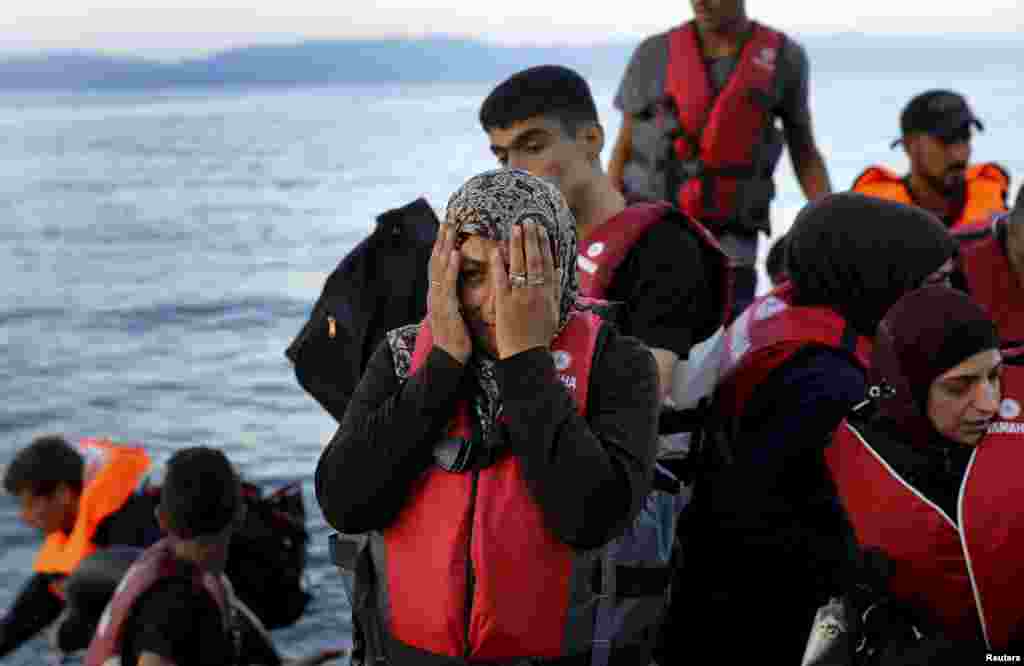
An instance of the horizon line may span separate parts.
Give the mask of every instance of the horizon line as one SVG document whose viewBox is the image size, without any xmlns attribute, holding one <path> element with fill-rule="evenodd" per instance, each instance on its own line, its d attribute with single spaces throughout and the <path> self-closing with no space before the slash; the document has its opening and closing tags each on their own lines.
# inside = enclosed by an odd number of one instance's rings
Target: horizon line
<svg viewBox="0 0 1024 666">
<path fill-rule="evenodd" d="M 648 37 L 651 33 L 615 35 L 604 39 L 588 39 L 514 40 L 489 36 L 439 32 L 419 35 L 384 33 L 374 36 L 347 36 L 329 37 L 321 36 L 253 34 L 251 40 L 235 40 L 226 44 L 206 46 L 155 46 L 151 48 L 140 48 L 136 46 L 42 45 L 28 44 L 0 49 L 0 58 L 75 54 L 111 56 L 134 56 L 140 59 L 159 59 L 158 53 L 176 52 L 178 57 L 205 57 L 236 50 L 269 46 L 298 46 L 315 43 L 398 42 L 457 41 L 470 42 L 496 48 L 589 48 L 628 45 Z M 975 39 L 1020 37 L 1020 32 L 1012 30 L 995 31 L 933 32 L 882 32 L 851 29 L 830 30 L 793 30 L 788 33 L 797 38 L 825 38 L 841 36 L 894 39 L 906 38 L 915 39 L 928 38 L 957 39 L 966 38 Z"/>
</svg>

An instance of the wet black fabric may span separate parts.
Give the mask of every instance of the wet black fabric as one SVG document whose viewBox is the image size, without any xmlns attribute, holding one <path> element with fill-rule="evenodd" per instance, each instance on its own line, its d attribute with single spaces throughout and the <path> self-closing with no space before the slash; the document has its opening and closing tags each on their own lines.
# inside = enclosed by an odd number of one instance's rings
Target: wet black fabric
<svg viewBox="0 0 1024 666">
<path fill-rule="evenodd" d="M 26 583 L 19 592 L 11 608 L 0 622 L 0 657 L 7 656 L 59 617 L 63 607 L 63 601 L 50 591 L 49 586 L 52 582 L 59 580 L 60 576 L 48 574 L 35 574 Z"/>
<path fill-rule="evenodd" d="M 155 493 L 136 493 L 131 495 L 122 507 L 102 521 L 97 528 L 92 541 L 100 548 L 111 546 L 129 546 L 144 548 L 155 543 L 163 536 L 155 516 L 155 510 L 159 502 L 159 496 Z"/>
<path fill-rule="evenodd" d="M 387 331 L 421 320 L 426 312 L 427 268 L 439 222 L 428 202 L 421 198 L 405 206 L 380 214 L 373 232 L 346 255 L 328 278 L 307 322 L 284 354 L 293 362 L 296 377 L 303 389 L 313 397 L 340 423 L 346 408 L 370 357 Z"/>
<path fill-rule="evenodd" d="M 807 205 L 797 217 L 789 233 L 788 267 L 799 305 L 827 305 L 833 307 L 863 335 L 873 337 L 878 324 L 888 310 L 906 291 L 919 287 L 926 278 L 956 253 L 956 242 L 936 217 L 919 208 L 853 193 L 841 193 L 827 196 Z"/>
<path fill-rule="evenodd" d="M 674 352 L 681 360 L 688 357 L 691 346 L 709 338 L 723 320 L 719 295 L 723 290 L 720 284 L 719 267 L 684 221 L 678 220 L 656 224 L 635 243 L 618 268 L 606 294 L 607 300 L 623 304 L 617 310 L 616 325 L 623 334 L 639 338 L 650 348 L 659 348 Z"/>
<path fill-rule="evenodd" d="M 775 370 L 759 385 L 746 405 L 734 443 L 734 463 L 717 472 L 702 491 L 696 490 L 687 516 L 679 526 L 684 555 L 682 579 L 668 620 L 671 633 L 665 636 L 664 650 L 671 663 L 685 663 L 688 655 L 721 651 L 724 645 L 742 664 L 771 654 L 773 663 L 799 663 L 816 608 L 848 587 L 854 573 L 853 535 L 823 457 L 832 432 L 853 406 L 865 397 L 865 373 L 845 352 L 809 345 Z M 737 623 L 742 623 L 743 644 L 734 645 Z"/>
<path fill-rule="evenodd" d="M 230 666 L 236 663 L 233 644 L 229 635 L 225 630 L 217 605 L 205 590 L 195 588 L 190 580 L 173 579 L 158 583 L 139 599 L 126 620 L 122 657 L 122 664 L 136 664 L 141 653 L 150 652 L 172 661 L 179 666 Z"/>
</svg>

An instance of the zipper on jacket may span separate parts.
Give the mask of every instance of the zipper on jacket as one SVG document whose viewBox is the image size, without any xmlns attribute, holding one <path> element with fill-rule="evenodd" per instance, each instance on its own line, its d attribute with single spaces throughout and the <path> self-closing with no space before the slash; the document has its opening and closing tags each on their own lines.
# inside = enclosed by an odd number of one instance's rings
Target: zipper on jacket
<svg viewBox="0 0 1024 666">
<path fill-rule="evenodd" d="M 470 631 L 475 583 L 475 578 L 473 570 L 472 553 L 473 527 L 475 520 L 475 506 L 478 488 L 479 470 L 475 469 L 472 472 L 472 481 L 469 511 L 469 532 L 467 540 L 466 565 L 466 592 L 467 596 L 466 603 L 464 636 L 465 642 L 464 658 L 468 659 L 471 653 L 470 636 Z"/>
</svg>

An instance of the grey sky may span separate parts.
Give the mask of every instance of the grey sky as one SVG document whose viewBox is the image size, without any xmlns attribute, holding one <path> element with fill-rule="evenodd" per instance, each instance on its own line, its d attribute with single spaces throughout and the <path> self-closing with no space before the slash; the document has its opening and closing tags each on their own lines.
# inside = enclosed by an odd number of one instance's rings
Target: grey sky
<svg viewBox="0 0 1024 666">
<path fill-rule="evenodd" d="M 689 3 L 683 0 L 644 2 L 641 12 L 630 12 L 623 4 L 590 0 L 517 0 L 511 3 L 492 3 L 475 0 L 337 0 L 328 3 L 321 0 L 222 0 L 214 7 L 200 0 L 179 0 L 174 8 L 148 0 L 139 0 L 119 8 L 103 0 L 6 0 L 0 20 L 0 50 L 13 51 L 66 48 L 103 49 L 167 55 L 212 50 L 260 42 L 286 42 L 309 38 L 339 38 L 437 34 L 470 36 L 503 43 L 578 43 L 637 38 L 690 18 Z M 1014 0 L 974 0 L 968 3 L 945 0 L 860 0 L 856 3 L 747 0 L 751 16 L 795 33 L 847 31 L 938 34 L 954 32 L 1024 33 L 1024 14 Z"/>
</svg>

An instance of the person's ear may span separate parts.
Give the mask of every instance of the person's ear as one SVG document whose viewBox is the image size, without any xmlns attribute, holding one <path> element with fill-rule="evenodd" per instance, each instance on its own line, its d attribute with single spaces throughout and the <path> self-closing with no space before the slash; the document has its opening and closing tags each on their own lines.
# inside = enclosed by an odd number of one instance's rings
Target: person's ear
<svg viewBox="0 0 1024 666">
<path fill-rule="evenodd" d="M 582 143 L 589 159 L 592 161 L 598 161 L 604 146 L 605 137 L 603 128 L 600 123 L 594 122 L 584 124 L 577 133 L 577 140 Z"/>
</svg>

